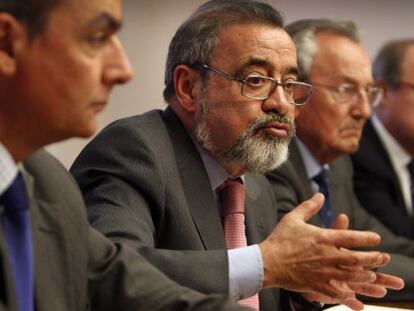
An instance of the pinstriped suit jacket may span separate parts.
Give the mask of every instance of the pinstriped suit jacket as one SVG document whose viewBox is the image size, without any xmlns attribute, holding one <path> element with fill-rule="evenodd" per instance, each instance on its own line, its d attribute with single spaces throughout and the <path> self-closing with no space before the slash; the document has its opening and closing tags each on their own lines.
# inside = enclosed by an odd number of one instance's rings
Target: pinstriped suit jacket
<svg viewBox="0 0 414 311">
<path fill-rule="evenodd" d="M 173 112 L 168 108 L 164 111 L 151 111 L 145 114 L 120 120 L 108 126 L 83 150 L 72 166 L 71 171 L 81 187 L 86 203 L 90 221 L 95 227 L 113 240 L 126 242 L 138 251 L 169 276 L 181 284 L 206 293 L 228 293 L 228 264 L 222 224 L 207 174 L 200 157 L 193 142 Z M 276 224 L 277 218 L 274 197 L 269 184 L 263 175 L 246 175 L 246 215 L 248 243 L 252 244 L 264 240 Z M 275 310 L 279 302 L 279 290 L 262 290 L 260 294 L 261 310 Z"/>
<path fill-rule="evenodd" d="M 70 311 L 93 310 L 101 311 L 144 310 L 243 310 L 239 307 L 231 304 L 222 297 L 208 297 L 182 287 L 168 279 L 134 251 L 122 245 L 115 245 L 91 227 L 87 221 L 86 212 L 81 194 L 74 181 L 63 167 L 51 156 L 43 151 L 39 151 L 24 162 L 26 184 L 29 195 L 35 257 L 35 289 L 36 311 Z M 12 288 L 12 281 L 6 257 L 5 241 L 0 229 L 0 287 L 2 291 L 0 297 L 0 310 L 17 311 Z"/>
<path fill-rule="evenodd" d="M 391 253 L 392 260 L 390 264 L 381 270 L 384 272 L 400 276 L 405 280 L 405 288 L 400 291 L 389 291 L 389 294 L 382 300 L 397 301 L 414 301 L 414 241 L 399 237 L 390 232 L 386 227 L 362 208 L 353 190 L 352 171 L 352 167 L 351 162 L 348 156 L 343 156 L 329 164 L 329 177 L 334 217 L 343 212 L 350 218 L 350 229 L 375 231 L 380 234 L 382 238 L 382 242 L 378 249 Z M 290 152 L 289 159 L 282 167 L 268 175 L 268 177 L 274 189 L 278 204 L 280 215 L 290 211 L 301 202 L 309 198 L 313 195 L 311 188 L 311 182 L 308 176 L 303 159 L 295 141 L 293 141 L 289 147 Z M 309 222 L 315 225 L 321 226 L 320 218 L 316 215 Z"/>
</svg>

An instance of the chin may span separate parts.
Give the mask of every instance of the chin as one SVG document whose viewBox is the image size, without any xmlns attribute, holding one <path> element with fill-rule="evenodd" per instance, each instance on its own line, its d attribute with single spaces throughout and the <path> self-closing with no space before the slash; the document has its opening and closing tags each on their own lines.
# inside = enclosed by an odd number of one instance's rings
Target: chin
<svg viewBox="0 0 414 311">
<path fill-rule="evenodd" d="M 91 122 L 82 126 L 79 126 L 73 134 L 72 136 L 74 137 L 83 138 L 88 138 L 92 136 L 96 133 L 97 129 L 97 124 L 94 120 L 93 122 Z"/>
</svg>

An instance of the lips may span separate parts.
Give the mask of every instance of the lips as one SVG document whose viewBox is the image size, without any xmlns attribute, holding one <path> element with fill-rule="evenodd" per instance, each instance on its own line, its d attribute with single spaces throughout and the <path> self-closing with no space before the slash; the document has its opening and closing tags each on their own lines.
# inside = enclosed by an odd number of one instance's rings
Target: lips
<svg viewBox="0 0 414 311">
<path fill-rule="evenodd" d="M 286 123 L 274 121 L 269 123 L 265 126 L 261 128 L 268 134 L 281 138 L 285 137 L 289 134 L 290 130 L 290 125 Z"/>
<path fill-rule="evenodd" d="M 92 104 L 92 109 L 93 109 L 97 112 L 99 113 L 100 112 L 104 109 L 107 103 L 106 99 L 101 101 L 97 101 Z"/>
</svg>

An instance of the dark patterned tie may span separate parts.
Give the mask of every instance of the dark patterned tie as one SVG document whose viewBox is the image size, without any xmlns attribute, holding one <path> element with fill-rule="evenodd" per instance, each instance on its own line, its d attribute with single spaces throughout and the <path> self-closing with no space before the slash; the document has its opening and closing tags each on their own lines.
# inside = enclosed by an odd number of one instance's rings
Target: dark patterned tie
<svg viewBox="0 0 414 311">
<path fill-rule="evenodd" d="M 410 187 L 411 192 L 412 206 L 414 211 L 414 160 L 411 160 L 407 166 L 410 174 L 410 180 L 411 182 Z"/>
<path fill-rule="evenodd" d="M 319 191 L 324 194 L 325 198 L 324 204 L 319 213 L 320 219 L 322 223 L 325 228 L 330 228 L 332 224 L 333 220 L 333 215 L 332 211 L 331 198 L 330 190 L 329 188 L 328 173 L 327 169 L 322 168 L 318 175 L 316 175 L 313 179 L 319 186 Z"/>
<path fill-rule="evenodd" d="M 33 250 L 31 233 L 30 218 L 28 207 L 28 199 L 24 182 L 20 172 L 11 185 L 0 197 L 0 204 L 5 207 L 2 217 L 3 228 L 6 239 L 8 257 L 11 268 L 14 284 L 15 294 L 19 311 L 34 311 L 34 288 L 33 265 Z"/>
<path fill-rule="evenodd" d="M 245 197 L 245 187 L 239 178 L 227 181 L 220 186 L 220 199 L 223 210 L 225 239 L 227 248 L 230 249 L 238 248 L 247 246 L 247 240 L 245 230 L 245 213 L 244 209 Z M 259 303 L 258 296 L 257 294 L 249 298 L 240 300 L 238 304 L 250 307 L 256 310 L 259 310 Z"/>
</svg>

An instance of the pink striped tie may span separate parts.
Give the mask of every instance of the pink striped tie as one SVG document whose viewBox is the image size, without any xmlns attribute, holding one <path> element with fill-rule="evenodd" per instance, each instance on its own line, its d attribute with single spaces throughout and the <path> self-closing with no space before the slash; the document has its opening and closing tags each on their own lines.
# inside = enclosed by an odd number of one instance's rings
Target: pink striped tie
<svg viewBox="0 0 414 311">
<path fill-rule="evenodd" d="M 239 248 L 247 246 L 247 241 L 245 231 L 245 215 L 244 211 L 245 193 L 245 188 L 240 179 L 235 179 L 231 180 L 228 180 L 220 186 L 220 198 L 223 210 L 224 224 L 224 231 L 227 249 Z M 250 307 L 256 310 L 259 310 L 259 303 L 258 294 L 246 299 L 239 300 L 238 304 Z"/>
</svg>

